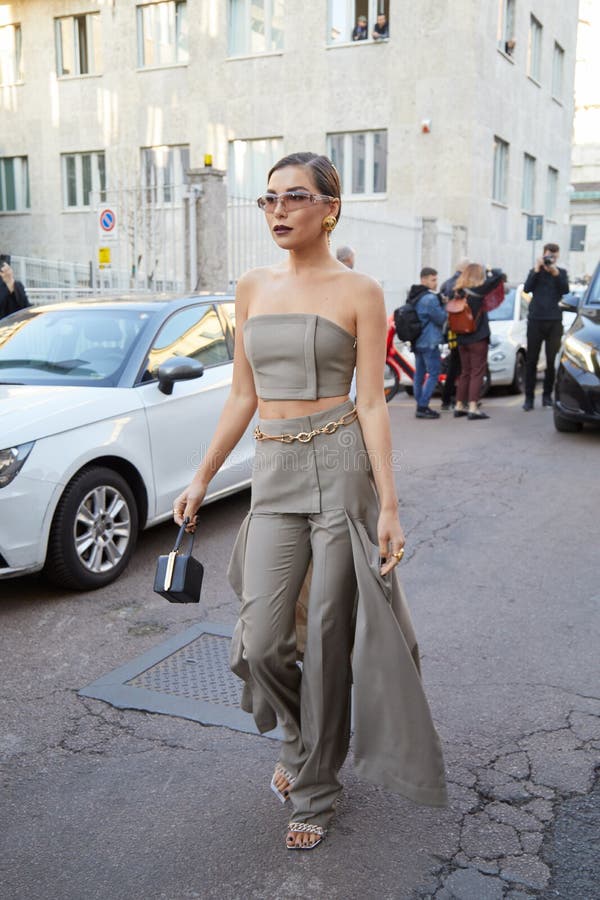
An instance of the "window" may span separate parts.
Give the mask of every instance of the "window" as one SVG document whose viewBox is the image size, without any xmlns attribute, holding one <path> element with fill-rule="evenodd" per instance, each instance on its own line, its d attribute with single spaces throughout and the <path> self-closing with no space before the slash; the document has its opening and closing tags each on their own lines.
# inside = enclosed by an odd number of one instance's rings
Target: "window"
<svg viewBox="0 0 600 900">
<path fill-rule="evenodd" d="M 283 50 L 283 28 L 284 0 L 229 0 L 229 56 L 249 55 Z"/>
<path fill-rule="evenodd" d="M 327 43 L 331 44 L 367 41 L 373 41 L 373 33 L 376 24 L 381 25 L 382 35 L 389 36 L 389 0 L 328 0 L 328 20 Z M 378 16 L 385 16 L 385 23 L 382 18 L 378 24 Z M 383 30 L 387 24 L 387 35 Z"/>
<path fill-rule="evenodd" d="M 545 215 L 547 219 L 553 219 L 555 216 L 557 199 L 558 181 L 558 170 L 549 166 L 547 175 L 546 198 L 546 204 Z"/>
<path fill-rule="evenodd" d="M 105 160 L 104 152 L 90 152 L 92 153 L 62 154 L 63 184 L 63 205 L 65 209 L 76 208 L 89 208 L 92 204 L 93 200 L 103 202 L 106 198 L 106 183 Z M 96 195 L 93 199 L 92 193 Z"/>
<path fill-rule="evenodd" d="M 586 234 L 586 225 L 575 224 L 571 226 L 570 245 L 570 251 L 575 252 L 581 252 L 585 250 Z"/>
<path fill-rule="evenodd" d="M 230 195 L 238 198 L 253 199 L 265 191 L 267 184 L 267 174 L 274 163 L 283 156 L 283 140 L 279 138 L 251 140 L 237 140 L 229 143 L 229 162 L 228 185 Z"/>
<path fill-rule="evenodd" d="M 377 131 L 357 132 L 334 134 L 328 135 L 328 152 L 340 175 L 343 195 L 369 195 L 387 192 L 387 130 Z"/>
<path fill-rule="evenodd" d="M 181 200 L 183 193 L 183 185 L 187 183 L 187 172 L 190 167 L 190 154 L 188 145 L 166 146 L 147 148 L 142 148 L 142 182 L 146 190 L 146 199 L 148 203 L 168 203 Z"/>
<path fill-rule="evenodd" d="M 213 305 L 204 304 L 179 311 L 170 317 L 160 331 L 149 353 L 146 369 L 142 381 L 158 378 L 158 369 L 161 363 L 174 356 L 185 356 L 196 360 L 207 367 L 230 362 L 230 357 L 221 322 Z"/>
<path fill-rule="evenodd" d="M 541 61 L 542 39 L 542 26 L 538 20 L 531 14 L 530 21 L 528 59 L 528 75 L 538 83 L 541 79 Z"/>
<path fill-rule="evenodd" d="M 21 30 L 20 25 L 14 24 L 5 26 L 0 28 L 0 85 L 4 85 L 13 84 L 22 80 L 21 57 Z"/>
<path fill-rule="evenodd" d="M 507 183 L 508 155 L 509 147 L 508 143 L 496 136 L 494 140 L 493 180 L 492 199 L 501 203 L 507 203 Z"/>
<path fill-rule="evenodd" d="M 529 213 L 533 213 L 535 197 L 535 167 L 536 159 L 525 152 L 524 156 L 521 206 L 523 210 Z"/>
<path fill-rule="evenodd" d="M 101 56 L 100 17 L 99 13 L 90 13 L 81 15 L 63 17 L 55 19 L 55 31 L 57 66 L 58 77 L 96 74 L 101 71 Z"/>
<path fill-rule="evenodd" d="M 515 0 L 500 0 L 499 12 L 498 35 L 498 48 L 510 56 L 512 56 L 515 48 Z"/>
<path fill-rule="evenodd" d="M 564 63 L 564 50 L 556 41 L 554 44 L 553 64 L 552 77 L 552 96 L 557 99 L 560 99 L 562 95 Z"/>
<path fill-rule="evenodd" d="M 185 1 L 168 0 L 168 2 L 158 2 L 137 6 L 138 52 L 138 66 L 142 68 L 187 63 L 189 59 L 187 5 Z"/>
<path fill-rule="evenodd" d="M 28 167 L 28 157 L 0 157 L 0 212 L 16 212 L 28 210 L 30 206 Z"/>
</svg>

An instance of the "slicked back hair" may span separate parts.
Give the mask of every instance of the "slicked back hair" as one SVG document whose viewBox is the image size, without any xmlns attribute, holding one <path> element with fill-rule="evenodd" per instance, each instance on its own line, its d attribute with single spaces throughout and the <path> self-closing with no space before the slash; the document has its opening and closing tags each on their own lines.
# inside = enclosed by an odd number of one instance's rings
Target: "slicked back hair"
<svg viewBox="0 0 600 900">
<path fill-rule="evenodd" d="M 289 166 L 304 166 L 310 170 L 318 192 L 339 200 L 339 204 L 335 219 L 339 221 L 341 210 L 341 185 L 337 170 L 330 159 L 326 156 L 307 151 L 290 154 L 279 160 L 270 170 L 268 174 L 268 181 L 274 172 Z"/>
</svg>

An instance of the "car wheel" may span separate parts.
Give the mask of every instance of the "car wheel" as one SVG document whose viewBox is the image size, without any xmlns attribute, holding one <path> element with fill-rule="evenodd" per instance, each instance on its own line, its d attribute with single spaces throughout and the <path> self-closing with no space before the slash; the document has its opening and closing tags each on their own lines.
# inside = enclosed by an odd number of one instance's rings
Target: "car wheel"
<svg viewBox="0 0 600 900">
<path fill-rule="evenodd" d="M 384 373 L 384 389 L 386 402 L 388 402 L 398 393 L 400 385 L 398 374 L 396 372 L 389 364 L 386 363 Z"/>
<path fill-rule="evenodd" d="M 124 478 L 112 469 L 101 467 L 90 467 L 79 472 L 67 486 L 58 504 L 51 529 L 44 572 L 48 579 L 62 587 L 77 590 L 97 589 L 117 579 L 127 566 L 136 543 L 138 531 L 138 511 L 133 492 Z"/>
<path fill-rule="evenodd" d="M 558 413 L 555 407 L 554 412 L 554 423 L 556 430 L 562 433 L 575 433 L 581 431 L 583 427 L 582 423 L 568 419 Z"/>
<path fill-rule="evenodd" d="M 514 394 L 519 394 L 523 393 L 525 384 L 525 357 L 523 353 L 517 353 L 515 364 L 514 374 L 512 382 L 510 386 L 510 392 Z"/>
</svg>

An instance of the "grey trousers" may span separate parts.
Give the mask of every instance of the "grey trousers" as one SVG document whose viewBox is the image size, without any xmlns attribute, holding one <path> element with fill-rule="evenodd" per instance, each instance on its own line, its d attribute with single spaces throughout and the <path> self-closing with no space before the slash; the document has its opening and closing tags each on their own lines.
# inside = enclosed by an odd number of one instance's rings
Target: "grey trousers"
<svg viewBox="0 0 600 900">
<path fill-rule="evenodd" d="M 297 778 L 290 794 L 296 820 L 326 826 L 340 789 L 337 774 L 347 754 L 350 728 L 351 657 L 356 586 L 351 544 L 344 510 L 333 509 L 311 515 L 291 514 L 254 514 L 249 527 L 246 546 L 245 598 L 240 615 L 243 624 L 246 659 L 254 681 L 276 713 L 284 734 L 280 757 L 281 764 Z M 313 568 L 309 598 L 306 642 L 302 671 L 296 661 L 295 604 L 312 556 Z"/>
<path fill-rule="evenodd" d="M 242 604 L 232 643 L 231 666 L 245 682 L 241 707 L 253 714 L 260 732 L 270 731 L 278 721 L 284 734 L 279 761 L 297 778 L 290 794 L 294 820 L 324 826 L 330 821 L 341 786 L 337 775 L 349 749 L 351 681 L 355 696 L 355 755 L 359 769 L 366 777 L 421 802 L 439 805 L 446 803 L 442 755 L 420 679 L 417 643 L 397 575 L 380 576 L 377 537 L 378 502 L 369 459 L 358 420 L 330 434 L 319 434 L 309 443 L 258 442 L 253 472 L 251 509 L 239 532 L 229 568 L 229 579 Z M 273 435 L 307 431 L 335 420 L 353 408 L 349 401 L 325 412 L 296 419 L 259 421 L 262 432 Z M 296 606 L 311 561 L 312 565 L 303 664 L 298 665 Z"/>
</svg>

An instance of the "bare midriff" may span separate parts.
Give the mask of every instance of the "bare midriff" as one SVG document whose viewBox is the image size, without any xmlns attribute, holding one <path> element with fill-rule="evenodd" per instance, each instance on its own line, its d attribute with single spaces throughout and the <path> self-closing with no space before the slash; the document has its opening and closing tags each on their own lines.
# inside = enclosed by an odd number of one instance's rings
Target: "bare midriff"
<svg viewBox="0 0 600 900">
<path fill-rule="evenodd" d="M 325 397 L 314 400 L 258 400 L 258 414 L 261 419 L 280 419 L 305 417 L 331 409 L 343 403 L 350 398 L 348 394 L 335 397 Z"/>
</svg>

